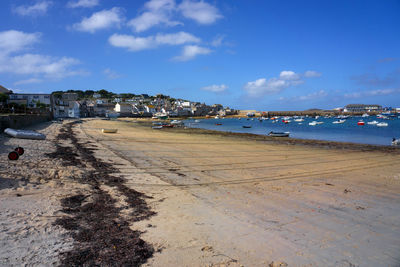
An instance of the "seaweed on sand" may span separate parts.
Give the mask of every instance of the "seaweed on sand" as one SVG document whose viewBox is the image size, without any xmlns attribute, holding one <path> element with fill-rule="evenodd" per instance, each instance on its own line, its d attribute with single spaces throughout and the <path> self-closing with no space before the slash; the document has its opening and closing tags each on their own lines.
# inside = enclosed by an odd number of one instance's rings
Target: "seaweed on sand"
<svg viewBox="0 0 400 267">
<path fill-rule="evenodd" d="M 66 124 L 56 139 L 56 142 L 67 139 L 71 141 L 72 147 L 66 147 L 56 144 L 56 152 L 47 154 L 51 157 L 61 157 L 66 165 L 85 166 L 93 167 L 80 182 L 90 185 L 91 190 L 90 201 L 86 201 L 89 195 L 79 194 L 65 198 L 61 201 L 63 211 L 66 215 L 56 220 L 56 224 L 61 226 L 70 231 L 75 241 L 73 249 L 62 253 L 61 266 L 90 266 L 94 265 L 119 266 L 137 266 L 146 262 L 154 254 L 154 248 L 140 238 L 141 232 L 132 230 L 129 223 L 149 218 L 155 214 L 149 207 L 145 200 L 148 196 L 124 185 L 125 179 L 111 175 L 120 172 L 111 164 L 100 160 L 94 156 L 93 149 L 86 147 L 87 144 L 79 143 L 72 129 L 74 122 Z M 113 187 L 124 195 L 129 206 L 133 210 L 129 222 L 120 216 L 120 209 L 115 204 L 116 200 L 112 198 L 110 194 L 100 188 L 101 184 Z"/>
</svg>

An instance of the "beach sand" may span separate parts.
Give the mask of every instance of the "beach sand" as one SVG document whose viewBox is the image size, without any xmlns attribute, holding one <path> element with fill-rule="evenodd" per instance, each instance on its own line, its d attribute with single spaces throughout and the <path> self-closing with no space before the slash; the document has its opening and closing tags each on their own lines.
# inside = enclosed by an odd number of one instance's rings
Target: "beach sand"
<svg viewBox="0 0 400 267">
<path fill-rule="evenodd" d="M 146 254 L 136 262 L 148 266 L 267 266 L 271 264 L 294 266 L 400 266 L 400 154 L 394 150 L 374 148 L 369 146 L 336 145 L 332 143 L 294 142 L 278 142 L 247 136 L 206 133 L 200 130 L 154 130 L 133 119 L 114 120 L 87 119 L 70 127 L 81 144 L 77 146 L 69 139 L 55 141 L 61 124 L 44 125 L 42 130 L 51 137 L 39 145 L 37 141 L 23 140 L 27 156 L 14 164 L 5 160 L 5 150 L 1 149 L 2 167 L 19 175 L 0 174 L 2 188 L 0 192 L 2 221 L 0 259 L 3 264 L 58 264 L 59 260 L 65 263 L 65 254 L 83 247 L 78 240 L 71 240 L 75 230 L 67 230 L 54 224 L 57 216 L 64 216 L 60 202 L 63 198 L 77 194 L 103 196 L 109 199 L 113 221 L 130 228 L 122 230 L 136 240 Z M 47 158 L 44 151 L 55 151 L 57 143 L 76 150 L 77 158 L 85 162 L 86 166 L 65 166 L 61 158 Z M 108 176 L 93 183 L 83 180 L 90 171 L 104 171 Z M 2 146 L 10 149 L 22 140 L 2 137 Z M 117 134 L 102 134 L 101 128 L 118 128 Z M 88 151 L 84 146 L 94 149 L 91 157 L 81 156 Z M 103 248 L 98 248 L 97 254 L 108 255 Z M 88 197 L 87 204 L 97 199 Z M 95 164 L 95 159 L 107 165 Z M 121 180 L 109 181 L 111 176 Z M 15 195 L 19 192 L 26 192 L 19 197 Z M 26 247 L 33 240 L 33 246 Z"/>
</svg>

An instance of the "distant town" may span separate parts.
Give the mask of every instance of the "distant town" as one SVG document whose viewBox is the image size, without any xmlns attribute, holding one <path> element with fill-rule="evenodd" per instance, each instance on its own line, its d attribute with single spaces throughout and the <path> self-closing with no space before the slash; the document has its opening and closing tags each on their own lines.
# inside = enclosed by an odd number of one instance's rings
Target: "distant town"
<svg viewBox="0 0 400 267">
<path fill-rule="evenodd" d="M 186 117 L 231 116 L 235 115 L 244 116 L 261 116 L 293 114 L 324 114 L 352 113 L 356 114 L 369 113 L 392 112 L 400 112 L 400 108 L 384 107 L 374 104 L 349 104 L 342 108 L 336 108 L 332 110 L 311 109 L 304 111 L 267 111 L 245 110 L 237 110 L 218 104 L 209 105 L 199 102 L 176 98 L 161 94 L 154 95 L 125 93 L 117 94 L 103 89 L 98 91 L 88 90 L 84 91 L 80 90 L 55 91 L 50 94 L 35 94 L 15 93 L 0 85 L 0 109 L 1 113 L 24 113 L 49 112 L 55 118 L 111 117 L 152 117 L 157 116 L 180 117 Z"/>
</svg>

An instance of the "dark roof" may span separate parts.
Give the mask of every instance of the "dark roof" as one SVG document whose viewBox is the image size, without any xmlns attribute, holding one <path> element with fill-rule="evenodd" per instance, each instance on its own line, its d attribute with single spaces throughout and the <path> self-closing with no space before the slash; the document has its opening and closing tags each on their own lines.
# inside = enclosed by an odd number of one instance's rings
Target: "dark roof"
<svg viewBox="0 0 400 267">
<path fill-rule="evenodd" d="M 11 94 L 12 92 L 13 91 L 9 90 L 6 88 L 0 85 L 0 93 Z"/>
</svg>

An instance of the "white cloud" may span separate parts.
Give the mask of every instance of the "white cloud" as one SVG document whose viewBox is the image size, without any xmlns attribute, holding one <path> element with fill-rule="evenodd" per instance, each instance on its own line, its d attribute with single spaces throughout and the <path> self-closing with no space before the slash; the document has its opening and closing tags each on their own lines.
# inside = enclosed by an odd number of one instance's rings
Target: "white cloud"
<svg viewBox="0 0 400 267">
<path fill-rule="evenodd" d="M 221 46 L 223 42 L 223 39 L 226 37 L 223 35 L 218 35 L 212 40 L 211 44 L 212 46 L 217 47 Z"/>
<path fill-rule="evenodd" d="M 289 82 L 275 78 L 272 78 L 268 80 L 264 78 L 262 78 L 257 80 L 249 82 L 245 84 L 244 89 L 250 97 L 258 97 L 263 95 L 268 94 L 278 93 L 289 86 Z"/>
<path fill-rule="evenodd" d="M 113 34 L 108 40 L 110 44 L 116 47 L 125 48 L 126 48 L 130 51 L 137 51 L 154 48 L 154 43 L 151 37 L 137 37 L 129 35 Z"/>
<path fill-rule="evenodd" d="M 145 3 L 145 11 L 140 15 L 133 19 L 128 22 L 128 26 L 130 26 L 137 32 L 142 32 L 151 28 L 157 25 L 162 24 L 167 26 L 171 26 L 182 25 L 183 23 L 176 21 L 172 20 L 172 16 L 176 8 L 175 1 L 173 0 L 152 0 Z"/>
<path fill-rule="evenodd" d="M 229 87 L 224 84 L 220 84 L 222 85 L 212 85 L 204 87 L 201 88 L 201 90 L 209 91 L 211 92 L 220 93 L 226 91 L 228 88 Z"/>
<path fill-rule="evenodd" d="M 206 2 L 202 1 L 198 1 L 184 0 L 178 7 L 184 17 L 195 20 L 197 23 L 202 24 L 211 24 L 215 22 L 217 20 L 223 17 L 219 12 L 219 11 L 216 7 L 211 5 Z"/>
<path fill-rule="evenodd" d="M 32 74 L 43 75 L 47 78 L 52 78 L 57 79 L 75 75 L 80 75 L 85 74 L 81 71 L 71 70 L 71 67 L 80 63 L 77 59 L 66 57 L 58 58 L 44 55 L 34 54 L 25 54 L 16 56 L 0 58 L 0 73 L 3 72 L 18 74 Z"/>
<path fill-rule="evenodd" d="M 157 34 L 155 38 L 156 43 L 160 44 L 179 45 L 187 43 L 199 43 L 201 40 L 193 35 L 185 32 L 177 32 L 179 33 L 169 34 Z"/>
<path fill-rule="evenodd" d="M 400 89 L 394 89 L 390 88 L 392 89 L 386 89 L 370 90 L 366 91 L 349 93 L 345 94 L 344 95 L 345 98 L 357 98 L 373 96 L 377 96 L 388 95 L 393 94 L 400 93 Z"/>
<path fill-rule="evenodd" d="M 278 93 L 287 88 L 291 86 L 296 86 L 306 82 L 302 79 L 302 75 L 290 70 L 285 70 L 280 72 L 279 78 L 271 78 L 268 80 L 265 78 L 258 79 L 258 80 L 246 83 L 243 88 L 247 93 L 251 97 L 258 97 L 269 94 L 273 94 Z M 318 72 L 313 72 L 311 76 L 303 76 L 306 77 L 318 77 L 314 75 Z"/>
<path fill-rule="evenodd" d="M 48 9 L 52 4 L 52 2 L 50 1 L 40 1 L 35 4 L 30 6 L 26 5 L 19 6 L 14 9 L 14 12 L 22 16 L 37 16 L 46 14 Z"/>
<path fill-rule="evenodd" d="M 183 49 L 181 55 L 171 58 L 175 61 L 188 61 L 195 58 L 198 55 L 204 55 L 209 54 L 213 51 L 207 48 L 194 45 L 187 45 L 183 47 Z"/>
<path fill-rule="evenodd" d="M 300 80 L 300 75 L 295 73 L 296 72 L 290 71 L 282 71 L 280 74 L 280 78 L 281 80 L 296 81 Z"/>
<path fill-rule="evenodd" d="M 322 76 L 322 73 L 315 71 L 309 70 L 304 73 L 304 77 L 309 78 L 318 77 Z"/>
<path fill-rule="evenodd" d="M 6 31 L 0 32 L 0 54 L 6 54 L 23 50 L 29 47 L 33 44 L 39 42 L 41 34 L 39 33 L 25 33 L 20 31 L 12 30 L 8 30 L 10 31 Z"/>
<path fill-rule="evenodd" d="M 35 78 L 30 78 L 32 79 L 21 80 L 14 83 L 14 85 L 32 84 L 39 83 L 43 82 L 43 80 Z"/>
<path fill-rule="evenodd" d="M 109 10 L 104 10 L 94 13 L 91 17 L 87 17 L 83 19 L 80 23 L 77 23 L 72 26 L 73 29 L 80 31 L 93 33 L 98 30 L 111 28 L 115 27 L 119 28 L 124 19 L 122 13 L 122 8 L 115 7 Z"/>
<path fill-rule="evenodd" d="M 45 55 L 33 54 L 29 53 L 25 54 L 21 54 L 21 52 L 36 43 L 40 41 L 41 33 L 26 33 L 13 30 L 0 32 L 0 73 L 10 73 L 24 75 L 41 75 L 47 78 L 62 78 L 68 76 L 85 74 L 81 71 L 73 70 L 71 67 L 81 63 L 78 60 L 67 57 L 58 58 Z M 40 77 L 36 77 L 28 80 L 17 81 L 16 84 L 25 84 L 38 82 Z"/>
<path fill-rule="evenodd" d="M 319 99 L 324 98 L 328 96 L 328 94 L 325 90 L 321 90 L 319 91 L 305 95 L 300 96 L 286 97 L 280 97 L 279 100 L 282 101 L 289 102 L 306 101 Z"/>
<path fill-rule="evenodd" d="M 93 7 L 99 5 L 99 0 L 78 0 L 74 1 L 70 1 L 67 3 L 67 7 L 72 8 L 80 8 L 80 7 L 84 8 L 88 8 Z"/>
<path fill-rule="evenodd" d="M 111 80 L 113 79 L 117 79 L 121 77 L 121 75 L 114 71 L 109 68 L 105 68 L 107 69 L 103 70 L 103 74 L 109 79 Z"/>
<path fill-rule="evenodd" d="M 188 33 L 184 32 L 177 32 L 179 33 L 167 34 L 157 34 L 156 36 L 140 37 L 136 37 L 131 35 L 127 35 L 113 34 L 109 39 L 110 44 L 116 47 L 126 48 L 130 51 L 138 51 L 142 50 L 155 48 L 161 45 L 180 45 L 188 43 L 197 43 L 201 41 L 200 39 Z"/>
<path fill-rule="evenodd" d="M 203 1 L 193 1 L 185 0 L 178 6 L 176 5 L 175 0 L 151 0 L 146 2 L 142 13 L 128 22 L 128 25 L 132 27 L 135 32 L 143 32 L 155 26 L 160 25 L 170 27 L 179 25 L 183 25 L 183 23 L 172 18 L 178 14 L 181 13 L 183 17 L 194 20 L 200 24 L 211 24 L 223 17 L 219 12 L 219 10 L 214 6 Z"/>
</svg>

